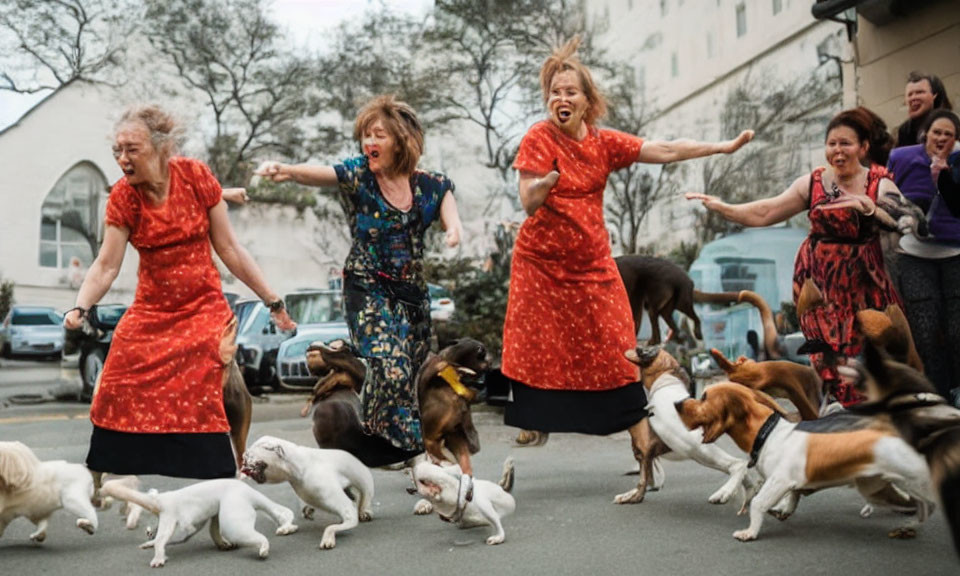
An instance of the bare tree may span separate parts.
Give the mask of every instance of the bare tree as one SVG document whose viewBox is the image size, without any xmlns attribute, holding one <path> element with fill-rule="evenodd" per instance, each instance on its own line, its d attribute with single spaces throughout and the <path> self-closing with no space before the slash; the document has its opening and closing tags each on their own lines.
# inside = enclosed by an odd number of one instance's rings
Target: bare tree
<svg viewBox="0 0 960 576">
<path fill-rule="evenodd" d="M 282 46 L 283 34 L 266 15 L 267 0 L 147 0 L 147 36 L 152 46 L 172 63 L 187 86 L 203 95 L 212 113 L 213 134 L 207 143 L 210 166 L 224 184 L 240 184 L 246 182 L 256 156 L 268 153 L 294 158 L 305 157 L 305 120 L 318 111 L 312 88 L 316 80 L 315 68 L 310 62 L 287 51 Z"/>
<path fill-rule="evenodd" d="M 29 94 L 57 88 L 71 81 L 80 80 L 97 83 L 119 84 L 122 80 L 122 65 L 125 55 L 127 39 L 137 27 L 136 7 L 125 0 L 5 0 L 0 7 L 0 90 Z"/>
</svg>

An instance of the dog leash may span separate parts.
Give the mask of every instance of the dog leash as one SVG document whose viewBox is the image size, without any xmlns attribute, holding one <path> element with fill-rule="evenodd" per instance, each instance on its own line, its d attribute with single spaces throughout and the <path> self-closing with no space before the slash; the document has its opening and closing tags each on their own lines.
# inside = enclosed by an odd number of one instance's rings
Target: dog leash
<svg viewBox="0 0 960 576">
<path fill-rule="evenodd" d="M 754 467 L 757 463 L 760 452 L 769 436 L 782 416 L 777 412 L 773 412 L 766 420 L 763 424 L 755 440 L 750 453 L 750 459 L 748 464 L 748 468 Z"/>
</svg>

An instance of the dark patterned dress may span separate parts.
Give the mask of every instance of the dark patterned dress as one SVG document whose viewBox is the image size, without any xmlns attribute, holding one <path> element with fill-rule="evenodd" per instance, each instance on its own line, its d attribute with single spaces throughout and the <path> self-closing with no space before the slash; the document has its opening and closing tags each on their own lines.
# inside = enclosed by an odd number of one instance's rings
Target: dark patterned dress
<svg viewBox="0 0 960 576">
<path fill-rule="evenodd" d="M 366 156 L 346 160 L 335 168 L 339 184 L 341 205 L 348 217 L 353 243 L 344 267 L 344 301 L 352 339 L 360 354 L 367 362 L 368 373 L 362 394 L 364 426 L 367 432 L 384 439 L 399 452 L 382 457 L 357 454 L 368 466 L 398 461 L 410 453 L 421 452 L 423 448 L 415 376 L 429 350 L 430 326 L 429 297 L 422 269 L 425 231 L 438 217 L 441 202 L 445 194 L 454 190 L 453 182 L 442 174 L 417 171 L 410 176 L 413 206 L 405 212 L 390 205 L 380 192 L 375 176 L 369 169 Z"/>
<path fill-rule="evenodd" d="M 826 193 L 822 179 L 824 167 L 812 172 L 808 216 L 811 224 L 810 233 L 799 249 L 795 264 L 793 295 L 795 304 L 806 279 L 812 279 L 823 295 L 826 305 L 807 311 L 799 320 L 806 339 L 818 352 L 811 354 L 811 361 L 823 380 L 826 391 L 832 391 L 844 406 L 861 401 L 855 390 L 841 385 L 836 366 L 846 358 L 858 355 L 862 346 L 854 326 L 855 312 L 865 309 L 884 309 L 891 304 L 902 304 L 886 272 L 876 224 L 873 217 L 865 217 L 853 209 L 824 209 L 834 198 Z M 884 167 L 872 165 L 867 177 L 866 195 L 876 202 L 880 180 L 890 177 Z"/>
</svg>

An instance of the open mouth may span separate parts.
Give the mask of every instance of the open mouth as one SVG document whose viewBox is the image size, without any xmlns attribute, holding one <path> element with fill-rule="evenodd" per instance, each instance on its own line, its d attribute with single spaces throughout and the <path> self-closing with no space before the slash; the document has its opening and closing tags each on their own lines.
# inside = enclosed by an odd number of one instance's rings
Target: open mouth
<svg viewBox="0 0 960 576">
<path fill-rule="evenodd" d="M 241 472 L 246 475 L 259 484 L 263 484 L 265 481 L 265 475 L 266 463 L 261 461 L 251 462 L 244 461 L 243 465 L 241 468 Z"/>
<path fill-rule="evenodd" d="M 370 158 L 379 158 L 380 154 L 379 151 L 375 150 L 373 150 L 369 152 L 368 155 Z"/>
<path fill-rule="evenodd" d="M 122 169 L 123 173 L 127 176 L 132 176 L 135 172 L 133 168 L 131 167 L 129 168 L 124 168 Z"/>
<path fill-rule="evenodd" d="M 559 109 L 557 115 L 561 123 L 564 123 L 568 121 L 572 118 L 572 111 L 568 109 Z"/>
</svg>

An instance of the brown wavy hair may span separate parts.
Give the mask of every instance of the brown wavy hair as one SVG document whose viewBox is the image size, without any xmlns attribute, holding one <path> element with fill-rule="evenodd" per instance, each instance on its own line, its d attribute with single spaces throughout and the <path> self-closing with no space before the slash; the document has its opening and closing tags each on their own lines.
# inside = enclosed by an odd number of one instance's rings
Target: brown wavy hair
<svg viewBox="0 0 960 576">
<path fill-rule="evenodd" d="M 361 108 L 355 121 L 354 138 L 359 144 L 362 153 L 362 140 L 364 132 L 378 120 L 382 121 L 385 129 L 392 135 L 398 146 L 395 157 L 395 162 L 390 171 L 397 174 L 412 174 L 416 168 L 424 149 L 424 138 L 422 126 L 413 108 L 405 102 L 396 99 L 393 94 L 376 96 Z"/>
<path fill-rule="evenodd" d="M 826 129 L 826 135 L 829 135 L 830 131 L 840 126 L 851 128 L 857 135 L 860 142 L 867 142 L 869 146 L 867 154 L 871 163 L 885 166 L 894 142 L 887 130 L 887 125 L 879 116 L 867 108 L 861 106 L 856 108 L 842 111 L 832 118 Z"/>
<path fill-rule="evenodd" d="M 549 100 L 551 82 L 556 74 L 566 71 L 574 71 L 578 77 L 583 91 L 589 104 L 583 120 L 588 124 L 593 124 L 607 113 L 607 104 L 606 99 L 595 83 L 589 70 L 579 59 L 577 50 L 581 42 L 578 34 L 562 46 L 554 49 L 552 53 L 544 62 L 540 71 L 540 82 L 544 104 L 545 106 Z"/>
</svg>

